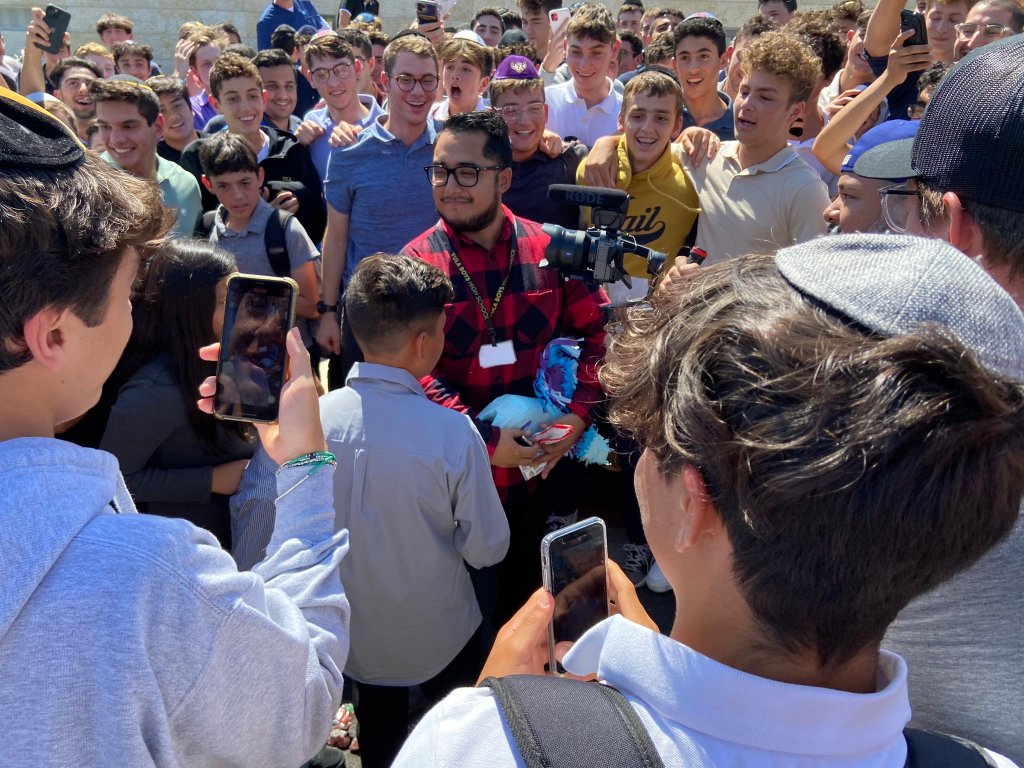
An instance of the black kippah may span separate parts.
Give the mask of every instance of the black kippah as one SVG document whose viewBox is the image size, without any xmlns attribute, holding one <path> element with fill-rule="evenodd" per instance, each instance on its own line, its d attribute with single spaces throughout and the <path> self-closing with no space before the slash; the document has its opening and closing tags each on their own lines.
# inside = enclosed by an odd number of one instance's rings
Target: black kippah
<svg viewBox="0 0 1024 768">
<path fill-rule="evenodd" d="M 61 169 L 76 165 L 84 159 L 85 149 L 66 127 L 54 117 L 40 109 L 0 95 L 0 168 L 18 167 L 22 168 Z"/>
</svg>

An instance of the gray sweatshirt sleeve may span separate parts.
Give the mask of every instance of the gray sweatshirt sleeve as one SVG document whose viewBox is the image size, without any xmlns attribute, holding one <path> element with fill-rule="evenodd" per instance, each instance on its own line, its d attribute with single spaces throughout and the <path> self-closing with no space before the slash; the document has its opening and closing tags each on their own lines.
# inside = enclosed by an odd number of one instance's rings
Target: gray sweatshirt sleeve
<svg viewBox="0 0 1024 768">
<path fill-rule="evenodd" d="M 248 591 L 234 596 L 234 605 L 216 634 L 203 672 L 171 712 L 171 726 L 182 766 L 299 766 L 324 745 L 341 695 L 342 675 L 349 647 L 349 607 L 339 578 L 339 564 L 348 547 L 347 530 L 335 532 L 332 489 L 333 467 L 309 473 L 307 467 L 283 469 L 277 475 L 278 509 L 267 558 L 253 568 L 257 580 L 236 572 L 225 589 L 230 592 L 230 584 L 249 583 Z M 200 581 L 214 599 L 233 595 L 217 595 L 217 577 L 200 574 Z"/>
</svg>

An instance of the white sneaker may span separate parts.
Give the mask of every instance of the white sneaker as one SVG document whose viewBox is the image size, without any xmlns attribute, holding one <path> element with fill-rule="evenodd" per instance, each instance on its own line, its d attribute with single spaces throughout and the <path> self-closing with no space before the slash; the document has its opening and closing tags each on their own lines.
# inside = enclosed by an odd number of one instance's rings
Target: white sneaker
<svg viewBox="0 0 1024 768">
<path fill-rule="evenodd" d="M 544 528 L 545 534 L 548 534 L 577 522 L 578 516 L 578 509 L 564 516 L 549 515 L 546 520 Z"/>
<path fill-rule="evenodd" d="M 622 569 L 637 590 L 645 584 L 653 560 L 649 546 L 645 544 L 638 544 L 626 543 L 623 547 Z"/>
<path fill-rule="evenodd" d="M 656 593 L 663 593 L 673 591 L 671 586 L 657 562 L 652 560 L 652 564 L 646 579 L 646 585 L 649 590 Z"/>
</svg>

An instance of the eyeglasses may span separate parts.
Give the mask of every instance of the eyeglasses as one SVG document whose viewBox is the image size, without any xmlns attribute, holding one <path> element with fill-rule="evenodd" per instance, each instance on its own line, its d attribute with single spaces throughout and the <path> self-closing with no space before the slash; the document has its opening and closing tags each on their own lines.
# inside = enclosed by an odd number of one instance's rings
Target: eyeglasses
<svg viewBox="0 0 1024 768">
<path fill-rule="evenodd" d="M 345 80 L 351 77 L 353 68 L 353 64 L 346 62 L 341 62 L 331 67 L 322 67 L 311 70 L 311 74 L 314 81 L 318 84 L 324 84 L 328 83 L 332 75 L 338 79 Z"/>
<path fill-rule="evenodd" d="M 411 92 L 414 88 L 416 84 L 419 84 L 424 92 L 430 93 L 436 91 L 439 83 L 439 78 L 435 75 L 425 75 L 420 78 L 416 78 L 410 75 L 402 74 L 391 76 L 391 78 L 402 92 Z"/>
<path fill-rule="evenodd" d="M 522 119 L 524 114 L 531 119 L 538 119 L 544 116 L 545 105 L 542 101 L 538 103 L 531 103 L 524 106 L 509 105 L 501 107 L 493 107 L 492 111 L 499 113 L 506 120 L 517 118 Z"/>
<path fill-rule="evenodd" d="M 883 187 L 879 191 L 884 219 L 889 229 L 894 233 L 902 234 L 907 231 L 906 223 L 911 210 L 918 195 L 917 189 L 908 189 L 905 183 Z"/>
<path fill-rule="evenodd" d="M 971 37 L 980 29 L 985 37 L 995 37 L 1000 35 L 1011 27 L 995 23 L 981 25 L 974 23 L 961 23 L 955 25 L 955 29 L 958 35 L 962 37 Z"/>
<path fill-rule="evenodd" d="M 472 165 L 461 165 L 451 169 L 441 163 L 435 163 L 424 168 L 428 176 L 428 180 L 433 187 L 440 188 L 446 186 L 450 177 L 454 176 L 458 185 L 465 188 L 477 186 L 481 171 L 502 170 L 505 166 L 497 165 L 483 167 Z"/>
</svg>

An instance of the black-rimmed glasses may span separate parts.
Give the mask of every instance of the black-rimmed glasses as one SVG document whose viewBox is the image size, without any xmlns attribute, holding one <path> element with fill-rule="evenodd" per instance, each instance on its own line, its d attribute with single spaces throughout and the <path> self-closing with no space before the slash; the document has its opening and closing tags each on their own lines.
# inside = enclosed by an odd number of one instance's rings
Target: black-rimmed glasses
<svg viewBox="0 0 1024 768">
<path fill-rule="evenodd" d="M 440 188 L 446 186 L 450 177 L 454 176 L 456 181 L 459 186 L 467 188 L 476 186 L 479 181 L 480 173 L 484 171 L 501 171 L 505 166 L 497 165 L 483 167 L 472 165 L 461 165 L 451 169 L 441 163 L 435 163 L 424 168 L 428 176 L 428 180 L 433 187 Z"/>
</svg>

